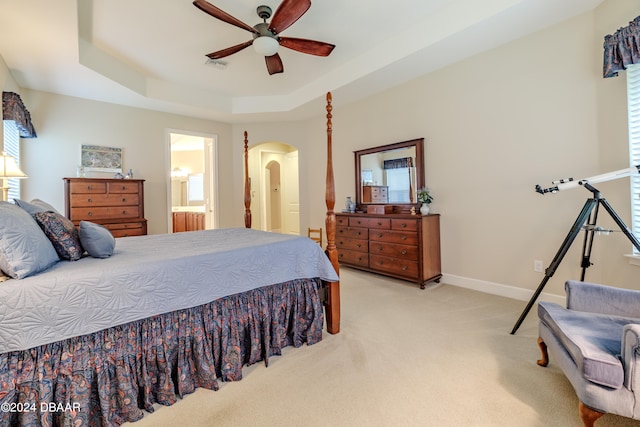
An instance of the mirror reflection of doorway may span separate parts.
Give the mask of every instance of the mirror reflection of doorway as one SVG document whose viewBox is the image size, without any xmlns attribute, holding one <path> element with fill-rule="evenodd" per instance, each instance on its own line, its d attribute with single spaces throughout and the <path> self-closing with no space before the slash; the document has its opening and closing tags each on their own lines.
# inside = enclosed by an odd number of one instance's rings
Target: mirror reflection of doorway
<svg viewBox="0 0 640 427">
<path fill-rule="evenodd" d="M 169 132 L 170 148 L 170 182 L 168 190 L 170 203 L 170 218 L 169 231 L 176 232 L 217 228 L 216 185 L 216 150 L 215 137 L 208 135 L 203 135 Z"/>
<path fill-rule="evenodd" d="M 251 192 L 252 200 L 251 208 L 252 212 L 252 227 L 258 229 L 296 235 L 300 235 L 299 200 L 298 167 L 298 152 L 296 148 L 287 144 L 270 142 L 257 145 L 249 150 L 249 173 L 252 184 Z"/>
</svg>

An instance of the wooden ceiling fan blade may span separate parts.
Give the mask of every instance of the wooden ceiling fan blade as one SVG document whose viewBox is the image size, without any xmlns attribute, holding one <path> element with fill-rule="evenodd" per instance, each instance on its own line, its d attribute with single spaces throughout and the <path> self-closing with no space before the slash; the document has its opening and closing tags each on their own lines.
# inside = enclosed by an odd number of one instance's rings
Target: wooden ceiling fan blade
<svg viewBox="0 0 640 427">
<path fill-rule="evenodd" d="M 234 17 L 223 11 L 215 6 L 204 0 L 194 0 L 193 3 L 197 8 L 210 15 L 222 21 L 246 30 L 253 33 L 258 34 L 257 30 Z"/>
<path fill-rule="evenodd" d="M 319 56 L 323 56 L 325 57 L 329 55 L 335 47 L 335 45 L 323 42 L 312 40 L 297 38 L 279 37 L 279 42 L 281 46 L 304 53 Z"/>
<path fill-rule="evenodd" d="M 247 47 L 252 45 L 253 41 L 254 40 L 250 40 L 250 41 L 240 44 L 218 51 L 205 55 L 211 59 L 219 59 L 231 55 L 244 49 Z"/>
<path fill-rule="evenodd" d="M 265 56 L 266 65 L 269 73 L 271 75 L 283 72 L 283 64 L 280 56 L 276 53 L 275 55 L 269 56 Z"/>
<path fill-rule="evenodd" d="M 277 35 L 289 27 L 299 19 L 311 7 L 311 0 L 283 0 L 277 9 L 273 16 L 268 29 Z"/>
</svg>

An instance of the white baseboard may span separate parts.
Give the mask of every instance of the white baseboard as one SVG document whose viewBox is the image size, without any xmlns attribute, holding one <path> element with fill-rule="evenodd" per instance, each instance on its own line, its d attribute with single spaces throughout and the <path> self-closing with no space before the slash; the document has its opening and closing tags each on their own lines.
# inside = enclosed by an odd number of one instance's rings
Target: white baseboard
<svg viewBox="0 0 640 427">
<path fill-rule="evenodd" d="M 512 286 L 496 283 L 475 279 L 449 274 L 443 274 L 441 281 L 447 284 L 505 297 L 525 301 L 529 301 L 533 295 L 534 290 L 520 288 Z M 542 292 L 537 300 L 553 302 L 563 306 L 566 304 L 566 295 L 558 295 Z"/>
</svg>

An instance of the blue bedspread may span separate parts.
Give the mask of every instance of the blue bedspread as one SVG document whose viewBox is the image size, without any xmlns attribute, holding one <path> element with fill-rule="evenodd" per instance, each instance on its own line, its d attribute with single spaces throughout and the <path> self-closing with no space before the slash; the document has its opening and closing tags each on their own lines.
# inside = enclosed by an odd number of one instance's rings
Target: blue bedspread
<svg viewBox="0 0 640 427">
<path fill-rule="evenodd" d="M 326 281 L 337 281 L 338 277 L 327 258 L 319 246 L 307 238 L 240 228 L 132 237 L 118 239 L 114 254 L 108 259 L 83 258 L 78 261 L 62 261 L 43 273 L 20 280 L 10 280 L 0 284 L 0 354 L 10 351 L 22 350 L 90 333 L 156 315 L 205 304 L 220 298 L 269 285 L 307 278 L 319 278 Z"/>
</svg>

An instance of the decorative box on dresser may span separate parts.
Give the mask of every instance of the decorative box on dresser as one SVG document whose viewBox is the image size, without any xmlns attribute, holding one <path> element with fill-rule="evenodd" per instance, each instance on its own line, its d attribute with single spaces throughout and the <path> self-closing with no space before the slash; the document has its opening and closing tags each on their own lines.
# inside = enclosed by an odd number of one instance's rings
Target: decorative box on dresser
<svg viewBox="0 0 640 427">
<path fill-rule="evenodd" d="M 339 253 L 339 260 L 341 264 L 359 269 L 382 274 L 414 282 L 424 289 L 427 282 L 433 281 L 438 282 L 442 276 L 441 271 L 440 242 L 439 215 L 383 214 L 337 213 L 336 245 Z"/>
<path fill-rule="evenodd" d="M 76 226 L 83 220 L 89 221 L 102 225 L 108 229 L 114 237 L 121 237 L 143 235 L 147 235 L 147 221 L 144 217 L 144 195 L 143 188 L 144 180 L 136 179 L 70 178 L 64 178 L 65 194 L 65 214 Z"/>
</svg>

